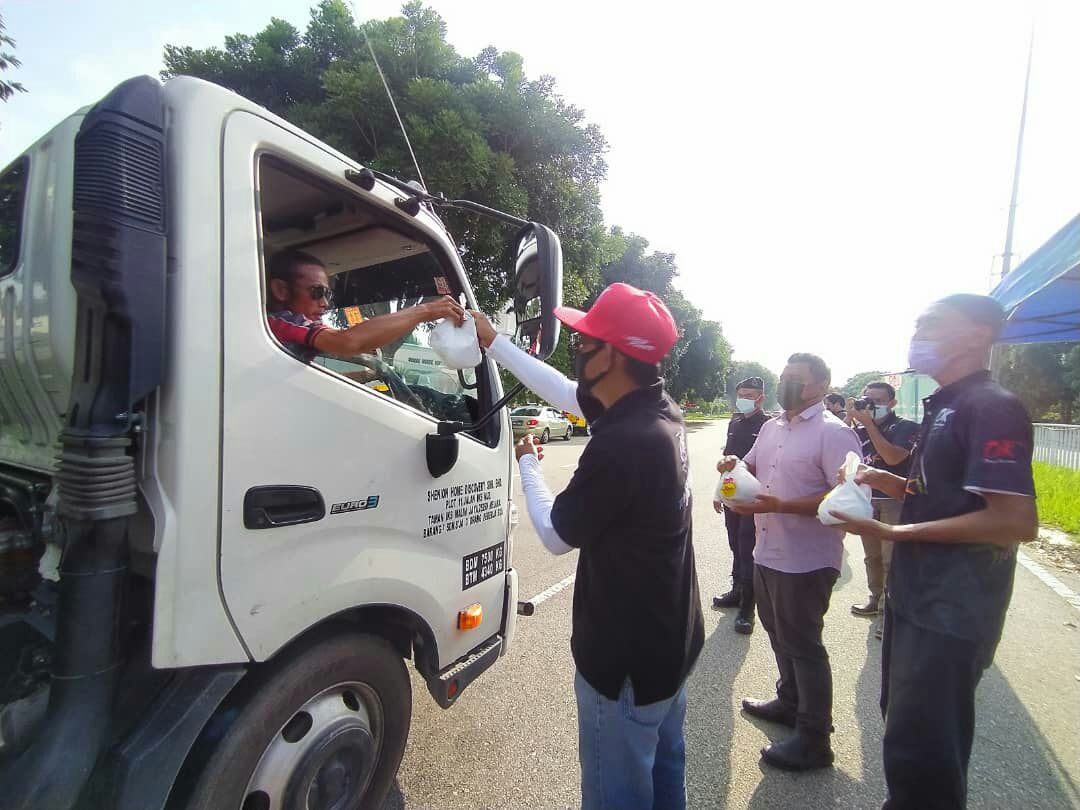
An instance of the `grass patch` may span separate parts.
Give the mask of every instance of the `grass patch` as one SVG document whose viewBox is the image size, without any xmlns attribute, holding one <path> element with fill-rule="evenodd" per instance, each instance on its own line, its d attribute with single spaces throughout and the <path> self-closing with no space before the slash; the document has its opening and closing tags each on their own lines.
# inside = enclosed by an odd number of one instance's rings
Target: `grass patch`
<svg viewBox="0 0 1080 810">
<path fill-rule="evenodd" d="M 1040 462 L 1033 462 L 1033 468 L 1039 518 L 1041 523 L 1054 526 L 1068 533 L 1076 543 L 1080 534 L 1080 471 L 1056 466 Z"/>
</svg>

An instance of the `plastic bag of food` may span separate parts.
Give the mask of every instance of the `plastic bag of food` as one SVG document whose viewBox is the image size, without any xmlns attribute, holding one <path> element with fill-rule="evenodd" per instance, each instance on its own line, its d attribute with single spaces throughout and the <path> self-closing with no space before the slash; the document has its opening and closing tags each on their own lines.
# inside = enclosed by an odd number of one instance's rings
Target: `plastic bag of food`
<svg viewBox="0 0 1080 810">
<path fill-rule="evenodd" d="M 759 481 L 752 475 L 744 462 L 740 459 L 731 471 L 723 473 L 714 493 L 714 500 L 730 506 L 737 505 L 744 505 L 753 503 L 762 491 L 762 487 Z"/>
<path fill-rule="evenodd" d="M 453 370 L 462 370 L 476 367 L 482 360 L 476 329 L 475 322 L 470 314 L 466 311 L 463 325 L 459 327 L 450 319 L 442 319 L 428 335 L 429 346 L 436 352 L 446 368 Z"/>
<path fill-rule="evenodd" d="M 862 519 L 871 519 L 873 515 L 871 486 L 855 484 L 855 478 L 860 462 L 859 456 L 854 451 L 849 451 L 844 462 L 845 481 L 832 489 L 821 502 L 818 511 L 818 519 L 824 525 L 836 525 L 843 522 L 829 514 L 834 511 L 843 513 L 849 516 Z"/>
</svg>

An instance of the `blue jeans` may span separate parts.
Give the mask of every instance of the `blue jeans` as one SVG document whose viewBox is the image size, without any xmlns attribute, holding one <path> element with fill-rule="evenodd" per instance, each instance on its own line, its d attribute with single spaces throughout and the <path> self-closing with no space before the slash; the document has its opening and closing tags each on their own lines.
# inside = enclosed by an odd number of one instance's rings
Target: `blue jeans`
<svg viewBox="0 0 1080 810">
<path fill-rule="evenodd" d="M 672 698 L 646 705 L 635 706 L 633 689 L 629 679 L 624 684 L 617 701 L 612 701 L 595 690 L 578 671 L 575 679 L 579 732 L 579 753 L 583 810 L 685 810 L 685 749 L 683 730 L 686 711 L 686 693 L 684 684 Z"/>
</svg>

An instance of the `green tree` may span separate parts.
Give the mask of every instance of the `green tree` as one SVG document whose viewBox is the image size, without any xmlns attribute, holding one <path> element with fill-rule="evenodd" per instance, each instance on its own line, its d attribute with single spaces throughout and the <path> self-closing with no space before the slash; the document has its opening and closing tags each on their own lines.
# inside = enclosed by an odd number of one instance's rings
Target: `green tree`
<svg viewBox="0 0 1080 810">
<path fill-rule="evenodd" d="M 753 361 L 737 361 L 732 364 L 727 387 L 727 399 L 733 412 L 736 398 L 736 386 L 738 382 L 753 376 L 761 377 L 765 384 L 765 396 L 764 409 L 773 410 L 779 406 L 776 399 L 777 383 L 777 375 L 761 363 Z"/>
<path fill-rule="evenodd" d="M 856 374 L 850 377 L 838 391 L 846 398 L 858 398 L 866 385 L 871 382 L 884 380 L 885 372 L 877 371 L 868 371 Z"/>
<path fill-rule="evenodd" d="M 17 42 L 10 36 L 5 33 L 6 29 L 2 15 L 0 15 L 0 71 L 4 71 L 21 66 L 21 62 L 12 52 Z M 28 92 L 20 82 L 0 79 L 0 100 L 7 101 L 17 92 Z"/>
<path fill-rule="evenodd" d="M 584 113 L 557 94 L 553 77 L 527 78 L 520 55 L 488 47 L 473 59 L 462 56 L 448 43 L 446 25 L 438 13 L 417 1 L 404 4 L 401 16 L 365 22 L 359 28 L 342 0 L 322 0 L 313 10 L 304 32 L 275 17 L 260 33 L 226 36 L 223 48 L 196 49 L 174 44 L 165 46 L 163 78 L 188 74 L 221 84 L 257 102 L 369 166 L 406 178 L 416 175 L 409 152 L 364 39 L 366 33 L 400 111 L 427 184 L 434 191 L 469 199 L 550 225 L 561 237 L 566 269 L 565 299 L 571 304 L 581 304 L 595 286 L 607 241 L 600 206 L 599 184 L 606 172 L 606 142 L 598 128 L 585 122 Z M 492 311 L 509 297 L 512 231 L 503 224 L 448 210 L 442 215 L 456 238 L 482 309 Z"/>
<path fill-rule="evenodd" d="M 1073 343 L 1036 343 L 995 348 L 995 361 L 999 382 L 1018 396 L 1028 409 L 1034 420 L 1072 423 L 1074 409 L 1080 396 L 1080 347 Z"/>
</svg>

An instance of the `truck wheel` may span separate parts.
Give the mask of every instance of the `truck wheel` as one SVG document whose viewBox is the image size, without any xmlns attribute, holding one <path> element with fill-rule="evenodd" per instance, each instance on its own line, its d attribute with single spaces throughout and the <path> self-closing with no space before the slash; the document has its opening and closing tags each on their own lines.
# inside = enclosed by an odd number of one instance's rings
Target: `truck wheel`
<svg viewBox="0 0 1080 810">
<path fill-rule="evenodd" d="M 375 810 L 382 805 L 396 775 L 405 747 L 411 719 L 411 684 L 403 660 L 393 647 L 381 638 L 352 633 L 321 640 L 258 675 L 237 700 L 228 701 L 203 734 L 201 772 L 189 776 L 195 785 L 183 807 L 187 810 Z"/>
<path fill-rule="evenodd" d="M 550 432 L 548 428 L 545 428 L 542 433 L 540 439 L 540 444 L 547 444 L 550 440 Z"/>
</svg>

